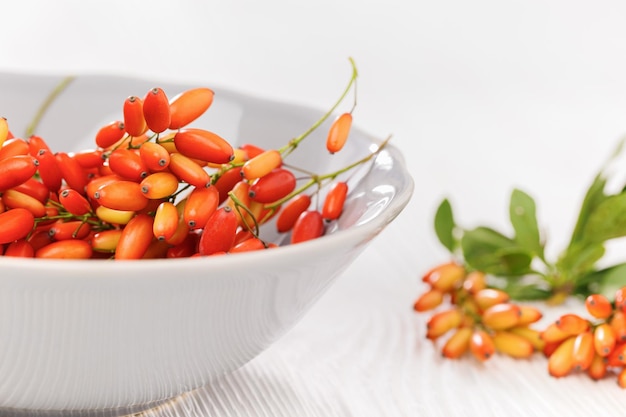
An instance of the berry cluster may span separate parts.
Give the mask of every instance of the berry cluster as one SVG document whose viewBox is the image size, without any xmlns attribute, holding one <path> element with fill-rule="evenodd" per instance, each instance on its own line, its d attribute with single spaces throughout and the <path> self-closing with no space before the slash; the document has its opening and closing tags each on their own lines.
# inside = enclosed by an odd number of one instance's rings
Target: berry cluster
<svg viewBox="0 0 626 417">
<path fill-rule="evenodd" d="M 517 358 L 526 358 L 532 355 L 535 351 L 543 349 L 544 344 L 540 337 L 540 332 L 529 326 L 541 319 L 542 313 L 534 307 L 511 303 L 508 294 L 501 290 L 487 287 L 485 274 L 479 271 L 467 271 L 465 267 L 453 262 L 437 266 L 425 274 L 422 279 L 430 288 L 415 301 L 414 309 L 419 312 L 428 311 L 438 308 L 445 300 L 449 303 L 446 307 L 435 312 L 428 321 L 426 337 L 434 341 L 447 334 L 451 333 L 440 350 L 445 358 L 459 358 L 469 351 L 478 361 L 484 361 L 490 358 L 497 352 Z"/>
<path fill-rule="evenodd" d="M 585 308 L 592 318 L 588 319 L 573 313 L 564 314 L 541 330 L 529 327 L 542 318 L 542 312 L 535 307 L 511 303 L 509 295 L 503 290 L 488 287 L 485 274 L 476 270 L 469 271 L 461 264 L 450 262 L 435 266 L 421 278 L 430 288 L 420 295 L 414 303 L 414 310 L 418 312 L 435 311 L 427 323 L 426 337 L 434 342 L 444 335 L 449 335 L 441 348 L 442 355 L 447 358 L 459 358 L 469 351 L 478 360 L 485 361 L 498 352 L 516 358 L 529 358 L 536 352 L 541 352 L 548 360 L 548 374 L 557 378 L 576 373 L 585 373 L 595 381 L 616 374 L 619 387 L 626 388 L 626 287 L 616 290 L 614 301 L 601 294 L 590 294 L 585 301 Z"/>
<path fill-rule="evenodd" d="M 585 301 L 586 310 L 593 318 L 587 319 L 577 314 L 564 314 L 542 331 L 541 336 L 545 343 L 544 353 L 548 358 L 548 372 L 555 377 L 561 377 L 574 373 L 584 372 L 592 378 L 597 380 L 611 374 L 617 375 L 617 381 L 620 387 L 626 388 L 626 286 L 616 291 L 614 303 L 601 294 L 593 294 L 588 296 Z"/>
<path fill-rule="evenodd" d="M 317 238 L 324 234 L 327 221 L 335 220 L 341 215 L 348 191 L 348 182 L 338 176 L 370 160 L 384 146 L 338 171 L 322 175 L 298 170 L 285 164 L 285 158 L 334 111 L 354 83 L 357 74 L 353 63 L 353 75 L 344 93 L 336 104 L 311 128 L 279 149 L 263 149 L 251 143 L 235 148 L 217 133 L 189 126 L 211 107 L 215 94 L 210 88 L 195 88 L 182 92 L 170 100 L 161 88 L 150 89 L 144 97 L 130 96 L 123 102 L 121 118 L 105 125 L 96 133 L 94 149 L 77 152 L 58 152 L 51 149 L 42 137 L 35 135 L 23 138 L 13 136 L 6 119 L 0 117 L 0 255 L 43 258 L 114 259 L 171 258 L 214 255 L 272 248 L 277 244 L 264 241 L 260 234 L 260 226 L 274 219 L 278 233 L 290 233 L 289 242 L 293 244 Z M 342 149 L 350 133 L 353 109 L 339 116 L 331 125 L 326 144 L 329 153 L 334 154 Z M 322 198 L 320 192 L 324 186 L 326 193 Z"/>
</svg>

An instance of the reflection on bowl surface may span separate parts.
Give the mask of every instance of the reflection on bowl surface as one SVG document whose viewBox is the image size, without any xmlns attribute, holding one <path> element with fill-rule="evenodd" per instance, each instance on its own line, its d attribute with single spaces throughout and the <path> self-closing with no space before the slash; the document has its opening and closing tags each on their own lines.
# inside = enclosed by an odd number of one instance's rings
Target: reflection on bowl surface
<svg viewBox="0 0 626 417">
<path fill-rule="evenodd" d="M 320 239 L 273 250 L 206 258 L 129 261 L 61 261 L 0 258 L 0 411 L 0 415 L 17 415 L 38 410 L 53 415 L 86 415 L 82 410 L 91 410 L 88 415 L 114 415 L 140 410 L 206 384 L 214 378 L 244 365 L 292 327 L 364 248 L 407 205 L 414 187 L 400 152 L 390 144 L 353 177 L 344 212 L 339 220 L 328 224 L 328 234 Z M 121 104 L 128 95 L 139 95 L 156 85 L 155 81 L 103 76 L 82 76 L 72 83 L 43 119 L 38 132 L 54 150 L 79 150 L 93 147 L 93 137 L 98 127 L 121 116 Z M 195 125 L 217 132 L 235 145 L 248 142 L 275 149 L 308 128 L 324 112 L 285 103 L 271 102 L 215 87 L 214 105 Z M 0 108 L 16 134 L 28 123 L 34 111 L 61 77 L 8 74 L 0 75 Z M 290 164 L 323 173 L 363 157 L 380 141 L 355 128 L 344 150 L 330 157 L 319 141 L 321 133 L 313 133 L 290 158 Z M 158 84 L 172 95 L 194 86 L 170 83 Z M 278 241 L 282 237 L 276 234 L 270 238 Z"/>
</svg>

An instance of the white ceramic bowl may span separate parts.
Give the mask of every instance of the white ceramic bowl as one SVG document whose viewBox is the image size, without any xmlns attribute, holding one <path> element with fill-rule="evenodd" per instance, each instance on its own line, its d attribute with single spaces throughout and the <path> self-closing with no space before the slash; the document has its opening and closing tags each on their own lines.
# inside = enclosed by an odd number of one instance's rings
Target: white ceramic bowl
<svg viewBox="0 0 626 417">
<path fill-rule="evenodd" d="M 47 410 L 48 414 L 72 415 L 79 410 L 96 410 L 103 415 L 115 415 L 143 409 L 209 383 L 216 377 L 242 366 L 291 328 L 376 235 L 400 213 L 412 195 L 413 183 L 399 150 L 390 144 L 354 179 L 342 219 L 330 226 L 329 234 L 316 240 L 273 250 L 218 257 L 171 260 L 119 261 L 51 261 L 0 257 L 0 411 L 7 415 L 15 415 L 21 410 Z M 50 108 L 37 131 L 56 152 L 92 148 L 94 133 L 107 122 L 120 118 L 123 100 L 130 95 L 144 95 L 151 87 L 160 86 L 171 96 L 185 89 L 198 86 L 107 76 L 85 76 L 77 78 Z M 271 102 L 208 85 L 217 92 L 212 107 L 194 126 L 208 128 L 235 144 L 250 142 L 269 148 L 279 147 L 308 128 L 324 112 L 286 103 Z M 4 74 L 0 76 L 0 115 L 7 118 L 16 136 L 22 133 L 38 105 L 62 77 Z M 290 157 L 291 163 L 323 173 L 364 156 L 381 141 L 355 128 L 345 149 L 330 158 L 323 144 L 328 122 Z"/>
</svg>

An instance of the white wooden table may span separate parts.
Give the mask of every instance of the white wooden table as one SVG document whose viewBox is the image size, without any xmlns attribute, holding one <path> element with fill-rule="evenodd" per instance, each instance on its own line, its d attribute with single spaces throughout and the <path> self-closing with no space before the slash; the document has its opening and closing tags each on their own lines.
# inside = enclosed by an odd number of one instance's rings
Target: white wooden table
<svg viewBox="0 0 626 417">
<path fill-rule="evenodd" d="M 25 1 L 2 4 L 0 70 L 70 73 L 109 72 L 219 84 L 255 94 L 327 108 L 338 95 L 349 76 L 348 56 L 354 57 L 360 70 L 358 104 L 354 123 L 380 137 L 393 133 L 393 142 L 404 151 L 416 181 L 415 197 L 395 222 L 378 237 L 296 327 L 256 359 L 233 374 L 146 414 L 150 416 L 292 416 L 306 417 L 355 416 L 567 416 L 612 415 L 626 411 L 626 392 L 617 387 L 614 379 L 598 382 L 575 376 L 559 380 L 548 377 L 545 358 L 519 362 L 499 356 L 480 366 L 474 360 L 443 361 L 434 346 L 424 339 L 426 315 L 417 315 L 410 307 L 423 287 L 418 278 L 427 268 L 447 258 L 432 232 L 433 211 L 443 196 L 451 197 L 459 221 L 468 226 L 484 223 L 506 228 L 507 199 L 513 187 L 520 187 L 537 198 L 539 217 L 550 240 L 548 251 L 552 257 L 569 236 L 584 189 L 626 128 L 626 4 L 619 1 L 496 1 L 342 1 L 292 2 L 284 0 L 225 2 L 112 0 L 100 5 L 79 0 Z M 609 256 L 620 257 L 618 248 L 610 248 Z"/>
</svg>

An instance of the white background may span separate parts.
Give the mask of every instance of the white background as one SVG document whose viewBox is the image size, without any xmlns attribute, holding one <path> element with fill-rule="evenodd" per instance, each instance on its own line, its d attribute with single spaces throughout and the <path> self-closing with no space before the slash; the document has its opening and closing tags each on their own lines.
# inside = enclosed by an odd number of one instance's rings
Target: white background
<svg viewBox="0 0 626 417">
<path fill-rule="evenodd" d="M 0 70 L 67 74 L 110 73 L 220 85 L 258 95 L 327 109 L 350 77 L 348 57 L 355 58 L 360 74 L 355 124 L 381 138 L 393 133 L 393 142 L 403 150 L 416 183 L 414 198 L 406 209 L 341 278 L 301 324 L 275 346 L 234 375 L 185 399 L 168 412 L 180 415 L 285 415 L 318 416 L 473 415 L 479 408 L 483 415 L 551 415 L 588 415 L 590 410 L 616 411 L 626 394 L 611 381 L 596 383 L 577 377 L 557 381 L 548 377 L 541 357 L 523 364 L 500 358 L 481 368 L 470 360 L 442 364 L 432 346 L 423 341 L 424 317 L 416 317 L 410 306 L 422 288 L 418 278 L 431 265 L 447 258 L 432 232 L 432 215 L 441 198 L 450 197 L 460 223 L 468 227 L 481 223 L 506 228 L 508 196 L 515 186 L 535 196 L 551 256 L 555 256 L 571 230 L 584 190 L 626 129 L 626 3 L 619 1 L 390 0 L 382 3 L 366 0 L 301 2 L 281 0 L 227 2 L 182 0 L 38 1 L 2 2 L 0 10 Z"/>
</svg>

